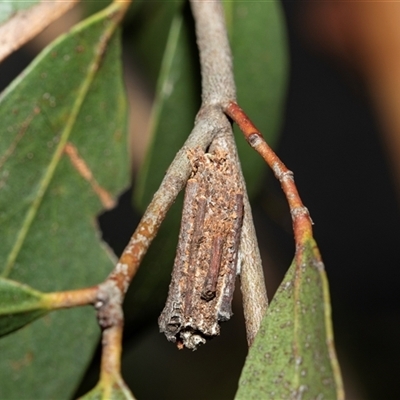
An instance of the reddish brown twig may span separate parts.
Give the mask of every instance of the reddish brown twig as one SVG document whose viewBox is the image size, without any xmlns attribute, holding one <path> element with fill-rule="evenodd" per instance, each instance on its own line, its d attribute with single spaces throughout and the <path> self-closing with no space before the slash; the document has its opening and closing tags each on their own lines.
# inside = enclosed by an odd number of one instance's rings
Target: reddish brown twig
<svg viewBox="0 0 400 400">
<path fill-rule="evenodd" d="M 273 171 L 275 176 L 280 182 L 285 195 L 287 199 L 292 217 L 296 246 L 304 242 L 304 238 L 312 236 L 312 222 L 307 209 L 303 204 L 300 197 L 294 182 L 293 174 L 278 157 L 272 149 L 268 145 L 260 132 L 251 121 L 242 109 L 234 102 L 229 102 L 224 109 L 225 113 L 237 124 L 243 133 L 247 141 L 264 159 Z"/>
</svg>

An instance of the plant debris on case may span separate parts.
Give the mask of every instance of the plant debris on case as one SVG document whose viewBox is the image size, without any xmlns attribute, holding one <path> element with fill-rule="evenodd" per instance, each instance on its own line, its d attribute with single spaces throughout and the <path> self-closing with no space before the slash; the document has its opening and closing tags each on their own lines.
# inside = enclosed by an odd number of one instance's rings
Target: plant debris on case
<svg viewBox="0 0 400 400">
<path fill-rule="evenodd" d="M 160 331 L 165 333 L 168 340 L 176 342 L 179 348 L 186 347 L 193 350 L 220 332 L 219 322 L 229 320 L 232 314 L 231 305 L 237 271 L 238 253 L 243 217 L 243 190 L 239 183 L 233 163 L 225 151 L 217 149 L 211 153 L 204 153 L 200 148 L 188 154 L 193 169 L 193 173 L 186 186 L 179 239 L 169 292 L 165 307 L 159 318 Z"/>
</svg>

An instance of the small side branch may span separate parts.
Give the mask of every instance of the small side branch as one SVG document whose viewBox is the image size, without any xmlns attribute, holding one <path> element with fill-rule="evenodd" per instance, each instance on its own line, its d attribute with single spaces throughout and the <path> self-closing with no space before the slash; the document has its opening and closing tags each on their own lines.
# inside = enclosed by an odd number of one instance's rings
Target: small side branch
<svg viewBox="0 0 400 400">
<path fill-rule="evenodd" d="M 296 245 L 303 243 L 304 238 L 312 235 L 312 222 L 307 209 L 303 204 L 300 197 L 294 182 L 293 174 L 278 157 L 265 141 L 262 135 L 240 107 L 234 102 L 230 102 L 225 109 L 226 114 L 232 118 L 242 131 L 247 141 L 263 158 L 274 172 L 275 176 L 280 182 L 285 195 L 287 199 L 292 217 Z"/>
<path fill-rule="evenodd" d="M 69 308 L 91 304 L 95 304 L 97 297 L 99 286 L 94 286 L 87 288 L 67 291 L 59 292 L 49 293 L 45 295 L 50 308 L 54 310 L 58 309 Z"/>
</svg>

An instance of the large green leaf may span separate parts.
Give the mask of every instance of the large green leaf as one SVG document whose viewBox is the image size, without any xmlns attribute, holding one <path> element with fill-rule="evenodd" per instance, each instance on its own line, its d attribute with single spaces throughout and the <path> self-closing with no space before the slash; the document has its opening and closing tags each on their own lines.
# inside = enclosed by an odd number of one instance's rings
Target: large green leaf
<svg viewBox="0 0 400 400">
<path fill-rule="evenodd" d="M 292 264 L 270 305 L 264 318 L 261 327 L 249 352 L 240 380 L 236 399 L 344 399 L 344 395 L 339 368 L 334 349 L 328 284 L 324 268 L 314 241 L 310 238 L 305 244 L 300 261 Z"/>
<path fill-rule="evenodd" d="M 100 192 L 113 197 L 128 181 L 125 132 L 126 118 L 126 102 L 121 75 L 119 34 L 115 31 L 121 6 L 116 4 L 85 21 L 44 50 L 19 78 L 14 81 L 0 98 L 0 117 L 2 122 L 0 148 L 0 222 L 3 234 L 0 243 L 0 259 L 4 277 L 9 277 L 42 291 L 57 291 L 93 285 L 104 279 L 113 266 L 108 252 L 99 239 L 95 217 L 104 207 L 99 196 Z M 0 398 L 69 398 L 80 379 L 96 345 L 99 331 L 94 314 L 89 308 L 55 312 L 0 340 L 1 363 L 0 368 Z M 84 178 L 79 172 L 83 160 L 93 176 Z M 66 143 L 76 152 L 69 157 L 64 152 Z"/>
</svg>

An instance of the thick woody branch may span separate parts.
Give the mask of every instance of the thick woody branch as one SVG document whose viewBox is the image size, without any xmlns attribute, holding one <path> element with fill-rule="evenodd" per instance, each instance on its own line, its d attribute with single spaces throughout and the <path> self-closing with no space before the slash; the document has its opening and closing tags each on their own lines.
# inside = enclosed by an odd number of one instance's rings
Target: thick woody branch
<svg viewBox="0 0 400 400">
<path fill-rule="evenodd" d="M 236 91 L 233 74 L 232 57 L 228 39 L 224 16 L 224 12 L 220 1 L 192 0 L 191 6 L 196 26 L 196 37 L 199 50 L 202 81 L 202 97 L 204 105 L 212 104 L 223 105 L 229 100 L 234 101 L 236 97 Z"/>
</svg>

